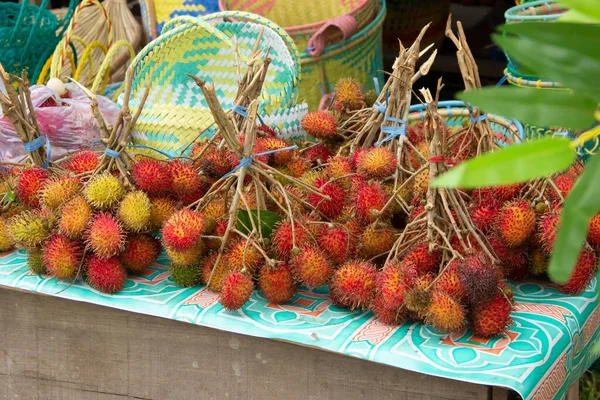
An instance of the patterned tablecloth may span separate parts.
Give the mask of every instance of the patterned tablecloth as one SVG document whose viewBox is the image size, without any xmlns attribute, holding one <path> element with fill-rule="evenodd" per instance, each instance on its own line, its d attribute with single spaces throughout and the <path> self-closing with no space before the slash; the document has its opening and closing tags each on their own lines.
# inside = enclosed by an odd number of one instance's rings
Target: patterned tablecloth
<svg viewBox="0 0 600 400">
<path fill-rule="evenodd" d="M 271 304 L 256 291 L 242 310 L 232 312 L 224 310 L 218 302 L 218 296 L 204 287 L 184 288 L 175 286 L 165 265 L 167 259 L 162 255 L 158 263 L 144 274 L 129 278 L 122 292 L 112 295 L 102 294 L 80 281 L 70 286 L 53 278 L 31 274 L 27 268 L 25 253 L 18 251 L 0 256 L 0 285 L 22 289 L 190 323 L 252 336 L 281 339 L 422 373 L 480 384 L 509 387 L 518 392 L 526 399 L 545 399 L 562 398 L 568 388 L 596 360 L 590 349 L 598 339 L 600 315 L 596 278 L 583 294 L 569 297 L 541 282 L 518 283 L 512 285 L 515 294 L 516 310 L 513 314 L 513 323 L 504 334 L 489 340 L 475 337 L 468 331 L 452 334 L 441 334 L 420 323 L 408 323 L 399 327 L 387 326 L 374 319 L 371 312 L 350 312 L 332 305 L 324 289 L 300 290 L 290 303 L 285 305 Z"/>
</svg>

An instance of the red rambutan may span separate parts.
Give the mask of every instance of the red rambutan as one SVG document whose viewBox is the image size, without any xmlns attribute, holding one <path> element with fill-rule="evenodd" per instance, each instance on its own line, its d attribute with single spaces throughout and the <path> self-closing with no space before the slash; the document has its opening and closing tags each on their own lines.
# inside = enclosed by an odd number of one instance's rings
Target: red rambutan
<svg viewBox="0 0 600 400">
<path fill-rule="evenodd" d="M 318 144 L 313 146 L 304 152 L 304 157 L 308 160 L 314 165 L 324 164 L 328 162 L 333 155 L 330 149 L 323 143 Z"/>
<path fill-rule="evenodd" d="M 42 252 L 42 257 L 43 263 L 47 268 L 48 272 L 53 276 L 61 280 L 68 280 L 73 278 L 76 274 L 79 268 L 81 253 L 81 248 L 80 244 L 64 236 L 55 234 L 45 243 Z"/>
<path fill-rule="evenodd" d="M 215 150 L 206 153 L 199 161 L 199 166 L 205 175 L 213 179 L 218 179 L 232 170 L 239 162 L 233 153 L 226 149 Z"/>
<path fill-rule="evenodd" d="M 379 294 L 376 294 L 370 306 L 376 318 L 383 323 L 390 326 L 398 326 L 403 324 L 406 320 L 406 315 L 398 309 L 390 309 L 386 308 L 384 304 L 383 299 Z"/>
<path fill-rule="evenodd" d="M 512 304 L 505 294 L 497 289 L 493 297 L 488 301 L 480 305 L 475 306 L 471 311 L 470 320 L 471 321 L 470 328 L 477 336 L 486 337 L 491 337 L 501 333 L 510 325 L 510 314 L 512 310 Z"/>
<path fill-rule="evenodd" d="M 307 134 L 316 138 L 323 139 L 328 139 L 336 134 L 337 124 L 336 118 L 327 112 L 315 111 L 305 115 L 302 120 L 302 127 Z"/>
<path fill-rule="evenodd" d="M 467 257 L 462 261 L 462 266 L 459 270 L 459 274 L 463 285 L 467 288 L 467 299 L 471 305 L 483 304 L 491 300 L 494 296 L 500 283 L 499 275 L 497 269 L 489 260 L 485 254 L 479 252 L 479 254 Z"/>
<path fill-rule="evenodd" d="M 170 191 L 172 184 L 172 178 L 170 165 L 165 162 L 148 158 L 144 158 L 137 162 L 133 165 L 132 176 L 136 186 L 141 190 L 153 196 L 166 194 Z"/>
<path fill-rule="evenodd" d="M 34 208 L 39 206 L 39 194 L 43 185 L 48 178 L 48 174 L 46 170 L 38 167 L 23 169 L 17 181 L 17 185 L 16 189 L 18 198 L 30 207 Z"/>
<path fill-rule="evenodd" d="M 291 157 L 295 154 L 294 150 L 285 150 L 283 151 L 279 151 L 268 155 L 268 165 L 278 165 L 280 166 L 285 165 L 293 158 Z M 270 151 L 277 150 L 289 147 L 288 143 L 282 139 L 275 137 L 267 137 L 259 140 L 261 141 L 260 145 L 262 149 L 261 151 Z"/>
<path fill-rule="evenodd" d="M 496 222 L 496 227 L 503 241 L 510 247 L 516 247 L 524 243 L 535 229 L 535 213 L 529 203 L 523 200 L 518 200 L 507 204 L 499 210 Z"/>
<path fill-rule="evenodd" d="M 201 273 L 203 280 L 210 290 L 216 292 L 220 292 L 222 289 L 224 281 L 229 272 L 231 272 L 228 266 L 224 261 L 224 256 L 219 260 L 219 264 L 215 267 L 215 265 L 218 255 L 214 254 L 205 259 L 202 265 Z"/>
<path fill-rule="evenodd" d="M 430 325 L 439 332 L 455 332 L 464 328 L 465 326 L 466 311 L 463 305 L 453 297 L 446 293 L 441 291 L 433 291 L 430 303 L 426 311 L 426 317 L 425 322 Z"/>
<path fill-rule="evenodd" d="M 293 256 L 291 260 L 291 267 L 299 281 L 310 287 L 318 287 L 327 283 L 332 273 L 331 265 L 323 253 L 319 250 L 313 247 L 303 246 L 297 255 Z"/>
<path fill-rule="evenodd" d="M 377 290 L 378 296 L 381 297 L 380 303 L 387 309 L 397 309 L 404 303 L 405 295 L 414 285 L 417 279 L 417 275 L 413 265 L 407 264 L 402 264 L 395 262 L 388 262 L 377 274 Z"/>
<path fill-rule="evenodd" d="M 160 230 L 168 219 L 176 210 L 175 203 L 171 199 L 167 198 L 162 198 L 161 197 L 157 198 L 151 199 L 151 206 L 150 229 L 155 232 Z"/>
<path fill-rule="evenodd" d="M 125 270 L 117 257 L 105 259 L 95 256 L 89 256 L 86 261 L 86 271 L 87 281 L 91 286 L 100 291 L 106 293 L 112 293 L 120 291 L 125 284 L 127 275 Z"/>
<path fill-rule="evenodd" d="M 169 161 L 169 165 L 172 178 L 172 182 L 171 187 L 175 195 L 180 196 L 188 195 L 196 192 L 201 188 L 201 184 L 199 176 L 196 172 L 192 163 L 177 160 Z"/>
<path fill-rule="evenodd" d="M 82 237 L 86 230 L 90 219 L 92 215 L 92 209 L 82 196 L 76 196 L 65 204 L 62 208 L 60 214 L 60 218 L 58 224 L 58 229 L 60 233 L 72 239 L 78 239 Z"/>
<path fill-rule="evenodd" d="M 277 133 L 271 126 L 264 124 L 260 124 L 256 129 L 258 134 L 261 134 L 262 136 L 273 137 L 277 137 Z"/>
<path fill-rule="evenodd" d="M 561 209 L 556 209 L 556 210 L 547 212 L 542 215 L 538 223 L 538 228 L 537 237 L 543 249 L 549 253 L 552 252 L 557 233 L 560 220 Z"/>
<path fill-rule="evenodd" d="M 333 108 L 342 114 L 351 111 L 357 110 L 365 107 L 364 96 L 360 82 L 353 78 L 346 77 L 338 80 L 335 85 L 335 95 L 333 103 Z"/>
<path fill-rule="evenodd" d="M 434 290 L 440 291 L 444 292 L 458 300 L 462 300 L 465 296 L 468 290 L 460 276 L 461 260 L 455 259 L 446 267 L 434 285 Z"/>
<path fill-rule="evenodd" d="M 264 262 L 264 257 L 256 248 L 252 243 L 245 239 L 240 239 L 232 244 L 226 255 L 225 262 L 231 270 L 241 271 L 251 276 L 253 276 Z"/>
<path fill-rule="evenodd" d="M 598 265 L 595 253 L 591 249 L 584 248 L 580 254 L 576 265 L 568 281 L 564 284 L 558 285 L 561 292 L 572 295 L 580 293 L 584 291 L 590 282 Z"/>
<path fill-rule="evenodd" d="M 114 217 L 107 213 L 99 213 L 94 216 L 87 233 L 87 242 L 94 254 L 101 258 L 108 258 L 116 255 L 123 249 L 125 236 L 120 225 Z"/>
<path fill-rule="evenodd" d="M 360 257 L 368 260 L 374 257 L 382 255 L 391 249 L 395 241 L 395 235 L 393 229 L 390 227 L 382 227 L 368 226 L 363 232 L 360 239 L 359 252 Z"/>
<path fill-rule="evenodd" d="M 76 174 L 81 174 L 94 171 L 99 164 L 99 155 L 95 152 L 91 150 L 81 150 L 72 154 L 69 158 L 64 164 L 64 168 Z"/>
<path fill-rule="evenodd" d="M 289 302 L 294 296 L 297 289 L 293 274 L 290 265 L 286 263 L 282 263 L 275 267 L 265 265 L 261 268 L 258 280 L 259 287 L 265 297 L 271 302 L 279 304 Z"/>
<path fill-rule="evenodd" d="M 379 214 L 386 204 L 388 200 L 388 197 L 382 185 L 378 182 L 363 185 L 359 191 L 356 198 L 356 205 L 355 207 L 356 215 L 362 223 L 371 223 L 375 221 Z"/>
<path fill-rule="evenodd" d="M 590 245 L 596 249 L 600 249 L 600 214 L 597 214 L 591 218 L 589 223 L 589 227 L 587 239 Z"/>
<path fill-rule="evenodd" d="M 366 179 L 383 179 L 393 174 L 397 166 L 397 160 L 394 154 L 388 149 L 384 147 L 374 147 L 365 151 L 358 161 L 357 166 L 357 172 Z"/>
<path fill-rule="evenodd" d="M 334 264 L 341 264 L 345 262 L 353 251 L 354 243 L 355 241 L 350 237 L 350 233 L 344 227 L 336 226 L 329 227 L 325 227 L 318 233 L 317 242 L 319 247 L 329 258 Z"/>
<path fill-rule="evenodd" d="M 185 250 L 195 246 L 200 241 L 204 226 L 204 216 L 198 212 L 187 209 L 174 212 L 164 225 L 162 231 L 164 244 L 177 250 Z"/>
<path fill-rule="evenodd" d="M 487 232 L 493 228 L 499 208 L 496 202 L 491 201 L 486 203 L 477 203 L 474 207 L 470 209 L 470 214 L 472 221 L 477 228 L 483 232 Z"/>
<path fill-rule="evenodd" d="M 403 258 L 403 262 L 407 263 L 411 263 L 414 265 L 417 272 L 420 276 L 433 272 L 437 272 L 441 260 L 441 256 L 440 252 L 435 250 L 430 252 L 428 243 L 424 243 L 418 245 L 408 252 Z"/>
<path fill-rule="evenodd" d="M 343 209 L 346 201 L 346 192 L 340 185 L 334 182 L 328 184 L 326 179 L 320 178 L 315 182 L 315 186 L 321 190 L 324 196 L 329 196 L 330 199 L 328 200 L 320 195 L 311 192 L 308 196 L 308 202 L 324 215 L 328 218 L 332 219 L 337 217 Z"/>
<path fill-rule="evenodd" d="M 288 221 L 281 221 L 272 232 L 272 241 L 278 257 L 283 260 L 288 260 L 294 247 L 292 232 L 292 224 Z M 301 224 L 295 221 L 294 228 L 295 246 L 303 245 L 312 242 L 312 238 L 306 228 Z"/>
<path fill-rule="evenodd" d="M 359 309 L 366 309 L 372 301 L 376 291 L 377 283 L 377 269 L 373 264 L 363 261 L 350 261 L 343 265 L 334 273 L 330 286 L 330 291 L 336 292 L 336 297 L 340 299 L 350 310 Z"/>
<path fill-rule="evenodd" d="M 520 281 L 526 278 L 528 274 L 528 256 L 527 258 L 528 249 L 524 246 L 509 248 L 504 243 L 495 233 L 487 237 L 489 245 L 500 261 L 506 278 L 515 281 Z"/>
<path fill-rule="evenodd" d="M 573 176 L 568 173 L 564 173 L 555 177 L 553 180 L 556 187 L 560 193 L 563 199 L 566 198 L 569 193 L 575 184 L 576 180 Z M 560 197 L 556 191 L 553 187 L 549 187 L 545 190 L 551 202 L 556 202 L 560 201 Z"/>
<path fill-rule="evenodd" d="M 125 268 L 133 272 L 139 273 L 156 262 L 161 249 L 159 240 L 150 235 L 142 234 L 129 236 L 127 239 L 124 250 L 120 256 L 120 260 Z"/>
<path fill-rule="evenodd" d="M 236 310 L 241 308 L 250 298 L 254 288 L 254 284 L 251 277 L 238 271 L 233 271 L 225 277 L 219 301 L 224 308 L 228 310 Z"/>
</svg>

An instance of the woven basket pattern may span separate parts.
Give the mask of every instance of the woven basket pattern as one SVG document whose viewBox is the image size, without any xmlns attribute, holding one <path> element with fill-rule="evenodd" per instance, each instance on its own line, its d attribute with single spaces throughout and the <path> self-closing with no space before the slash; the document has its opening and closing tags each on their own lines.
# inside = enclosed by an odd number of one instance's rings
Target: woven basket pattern
<svg viewBox="0 0 600 400">
<path fill-rule="evenodd" d="M 148 35 L 149 40 L 154 40 L 162 31 L 165 24 L 172 19 L 179 16 L 191 16 L 196 17 L 219 11 L 218 4 L 218 0 L 139 0 L 144 28 Z"/>
<path fill-rule="evenodd" d="M 201 19 L 190 17 L 179 17 L 166 24 L 161 36 L 143 49 L 134 60 L 135 71 L 132 92 L 133 106 L 141 96 L 147 83 L 151 83 L 151 90 L 143 111 L 132 134 L 132 140 L 136 144 L 149 146 L 173 155 L 177 154 L 214 122 L 200 89 L 185 74 L 190 73 L 216 85 L 218 98 L 225 109 L 232 107 L 238 88 L 234 45 L 231 36 L 236 35 L 242 71 L 260 31 L 264 27 L 263 35 L 259 49 L 271 48 L 270 55 L 273 60 L 261 95 L 259 113 L 266 115 L 292 106 L 296 100 L 299 69 L 286 44 L 276 31 L 266 26 L 248 22 L 223 22 L 213 25 Z M 208 130 L 205 135 L 212 134 Z"/>
<path fill-rule="evenodd" d="M 356 19 L 359 30 L 367 26 L 372 20 L 376 11 L 377 2 L 372 0 L 326 0 L 299 2 L 287 0 L 219 0 L 220 10 L 237 10 L 249 12 L 261 15 L 273 21 L 277 24 L 285 28 L 295 41 L 298 48 L 304 51 L 311 36 L 324 24 L 329 20 L 342 15 L 351 15 Z M 338 43 L 341 39 L 341 35 L 337 32 L 330 35 L 327 43 Z"/>
<path fill-rule="evenodd" d="M 379 81 L 383 81 L 382 38 L 382 27 L 386 12 L 385 3 L 379 0 L 379 7 L 377 16 L 366 28 L 339 44 L 328 46 L 320 57 L 311 57 L 305 53 L 301 57 L 303 75 L 300 84 L 300 90 L 299 99 L 307 102 L 311 110 L 317 108 L 323 95 L 333 91 L 333 85 L 340 77 L 352 77 L 364 83 L 371 82 L 373 77 L 378 77 Z"/>
</svg>

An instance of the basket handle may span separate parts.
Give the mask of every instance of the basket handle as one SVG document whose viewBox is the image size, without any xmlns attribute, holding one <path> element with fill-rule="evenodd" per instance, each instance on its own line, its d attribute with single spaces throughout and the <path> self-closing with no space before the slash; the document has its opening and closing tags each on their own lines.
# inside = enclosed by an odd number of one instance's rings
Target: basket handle
<svg viewBox="0 0 600 400">
<path fill-rule="evenodd" d="M 354 16 L 348 14 L 339 16 L 330 20 L 317 30 L 309 40 L 307 50 L 308 54 L 312 56 L 318 56 L 322 55 L 326 46 L 328 36 L 335 31 L 341 32 L 342 36 L 342 41 L 355 34 L 358 30 L 358 24 Z"/>
</svg>

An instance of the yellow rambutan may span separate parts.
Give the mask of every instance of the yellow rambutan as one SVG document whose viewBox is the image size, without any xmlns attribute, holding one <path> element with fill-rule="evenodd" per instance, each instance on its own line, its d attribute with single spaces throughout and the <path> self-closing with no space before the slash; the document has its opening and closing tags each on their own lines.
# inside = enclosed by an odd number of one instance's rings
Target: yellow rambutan
<svg viewBox="0 0 600 400">
<path fill-rule="evenodd" d="M 124 187 L 118 178 L 107 172 L 96 176 L 89 180 L 86 185 L 83 192 L 86 199 L 94 208 L 105 210 L 117 204 L 125 194 Z"/>
<path fill-rule="evenodd" d="M 150 200 L 145 192 L 137 190 L 127 193 L 121 202 L 118 211 L 118 217 L 120 221 L 127 230 L 134 232 L 140 232 L 148 229 L 151 219 L 151 204 Z"/>
</svg>

